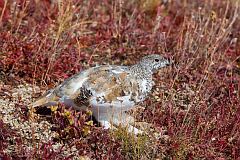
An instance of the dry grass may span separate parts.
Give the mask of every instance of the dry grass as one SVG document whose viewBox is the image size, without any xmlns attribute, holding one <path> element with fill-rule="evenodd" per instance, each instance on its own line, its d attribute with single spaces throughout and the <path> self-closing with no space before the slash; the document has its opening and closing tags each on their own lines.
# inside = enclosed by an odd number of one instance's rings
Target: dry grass
<svg viewBox="0 0 240 160">
<path fill-rule="evenodd" d="M 49 121 L 55 126 L 51 129 L 59 135 L 44 144 L 37 140 L 29 141 L 27 147 L 24 139 L 10 137 L 18 137 L 18 132 L 0 119 L 0 159 L 20 158 L 24 159 L 42 157 L 46 159 L 57 159 L 72 158 L 76 156 L 85 156 L 95 159 L 154 159 L 236 159 L 240 157 L 239 101 L 240 97 L 240 43 L 239 39 L 240 31 L 240 4 L 239 0 L 225 1 L 212 0 L 208 1 L 181 1 L 177 0 L 168 2 L 152 0 L 130 1 L 119 0 L 111 1 L 82 1 L 68 0 L 64 1 L 10 0 L 0 0 L 0 72 L 1 84 L 0 95 L 9 100 L 13 99 L 11 91 L 19 84 L 30 83 L 32 87 L 38 86 L 43 90 L 51 88 L 65 79 L 85 68 L 99 64 L 132 64 L 145 54 L 158 53 L 171 58 L 173 62 L 173 66 L 160 72 L 155 77 L 156 86 L 152 95 L 140 106 L 144 107 L 136 112 L 136 118 L 140 121 L 148 122 L 154 128 L 147 134 L 137 138 L 126 133 L 124 129 L 120 129 L 112 133 L 103 129 L 95 124 L 91 126 L 91 117 L 88 113 L 65 110 L 63 105 L 46 116 L 37 121 Z M 24 103 L 25 99 L 20 99 L 14 103 L 17 115 L 21 117 L 23 122 L 28 120 L 28 106 Z M 29 99 L 37 97 L 42 92 L 33 90 Z M 57 143 L 63 144 L 63 148 L 53 149 Z M 6 153 L 5 149 L 13 146 L 14 150 Z M 36 143 L 37 147 L 28 148 L 32 142 Z M 69 154 L 60 154 L 68 147 Z M 5 117 L 6 113 L 0 113 L 0 117 Z"/>
</svg>

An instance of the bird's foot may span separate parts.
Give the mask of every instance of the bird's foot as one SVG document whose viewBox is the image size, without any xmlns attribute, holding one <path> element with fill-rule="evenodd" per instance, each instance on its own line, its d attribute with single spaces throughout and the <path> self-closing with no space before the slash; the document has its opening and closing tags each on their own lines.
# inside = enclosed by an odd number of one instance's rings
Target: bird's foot
<svg viewBox="0 0 240 160">
<path fill-rule="evenodd" d="M 127 125 L 129 126 L 126 126 L 129 133 L 134 133 L 136 135 L 140 135 L 144 133 L 143 131 L 131 125 Z"/>
<path fill-rule="evenodd" d="M 128 125 L 124 125 L 120 124 L 120 126 L 126 127 L 127 131 L 130 133 L 132 133 L 136 135 L 141 134 L 145 133 L 141 130 L 140 130 L 137 128 L 129 124 Z M 115 124 L 109 123 L 111 122 L 104 120 L 100 120 L 102 121 L 99 121 L 101 125 L 102 125 L 104 129 L 111 129 L 116 130 L 117 128 L 113 125 Z"/>
<path fill-rule="evenodd" d="M 116 127 L 113 127 L 115 126 L 108 121 L 106 120 L 101 120 L 98 122 L 102 125 L 100 126 L 103 126 L 104 129 L 116 129 Z"/>
</svg>

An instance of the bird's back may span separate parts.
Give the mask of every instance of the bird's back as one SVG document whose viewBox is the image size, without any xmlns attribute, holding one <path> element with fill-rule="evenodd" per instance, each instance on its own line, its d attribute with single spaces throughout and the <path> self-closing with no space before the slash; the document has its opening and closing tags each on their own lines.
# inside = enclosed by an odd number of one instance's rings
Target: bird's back
<svg viewBox="0 0 240 160">
<path fill-rule="evenodd" d="M 141 81 L 135 77 L 128 67 L 124 66 L 107 65 L 103 66 L 94 67 L 79 73 L 71 77 L 66 80 L 61 84 L 54 89 L 50 91 L 34 103 L 33 106 L 45 105 L 46 104 L 51 104 L 59 101 L 76 108 L 80 108 L 83 105 L 89 104 L 93 106 L 101 107 L 101 108 L 113 106 L 117 108 L 126 109 L 133 107 L 137 103 L 144 100 L 145 96 L 142 92 L 141 85 Z"/>
</svg>

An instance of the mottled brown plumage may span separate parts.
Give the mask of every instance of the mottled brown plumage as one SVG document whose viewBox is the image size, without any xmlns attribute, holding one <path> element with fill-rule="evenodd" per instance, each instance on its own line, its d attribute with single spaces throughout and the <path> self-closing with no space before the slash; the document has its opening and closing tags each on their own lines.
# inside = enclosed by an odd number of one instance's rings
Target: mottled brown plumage
<svg viewBox="0 0 240 160">
<path fill-rule="evenodd" d="M 124 113 L 126 111 L 134 107 L 138 103 L 143 101 L 151 90 L 154 83 L 152 79 L 152 74 L 159 69 L 168 65 L 169 61 L 161 56 L 159 55 L 150 55 L 145 57 L 138 63 L 134 65 L 130 66 L 125 66 L 107 65 L 90 68 L 71 77 L 55 88 L 49 91 L 32 105 L 34 106 L 47 105 L 51 105 L 60 102 L 64 103 L 69 106 L 79 109 L 88 104 L 92 106 L 93 115 L 98 121 L 102 123 L 105 128 L 110 128 L 111 126 L 110 122 L 117 125 L 122 124 L 126 125 L 130 123 L 126 121 L 132 122 L 133 118 Z M 130 125 L 129 130 L 134 131 L 134 133 L 138 133 L 140 131 Z"/>
</svg>

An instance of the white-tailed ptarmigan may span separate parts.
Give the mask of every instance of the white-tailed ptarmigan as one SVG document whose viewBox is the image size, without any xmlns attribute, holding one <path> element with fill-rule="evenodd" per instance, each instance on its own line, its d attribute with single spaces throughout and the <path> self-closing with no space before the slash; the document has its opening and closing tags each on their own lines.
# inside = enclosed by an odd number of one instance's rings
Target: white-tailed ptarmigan
<svg viewBox="0 0 240 160">
<path fill-rule="evenodd" d="M 144 101 L 154 84 L 152 76 L 157 70 L 170 64 L 170 61 L 160 55 L 152 54 L 142 58 L 140 62 L 134 65 L 130 66 L 103 65 L 87 69 L 67 79 L 61 84 L 55 88 L 48 91 L 41 97 L 37 101 L 33 103 L 33 107 L 45 105 L 45 106 L 54 105 L 60 102 L 77 109 L 84 109 L 90 104 L 92 112 L 96 120 L 102 124 L 104 128 L 111 128 L 112 124 L 126 126 L 130 132 L 134 132 L 134 134 L 143 133 L 141 131 L 131 125 L 134 121 L 134 118 L 124 112 L 131 109 L 138 103 Z"/>
</svg>

